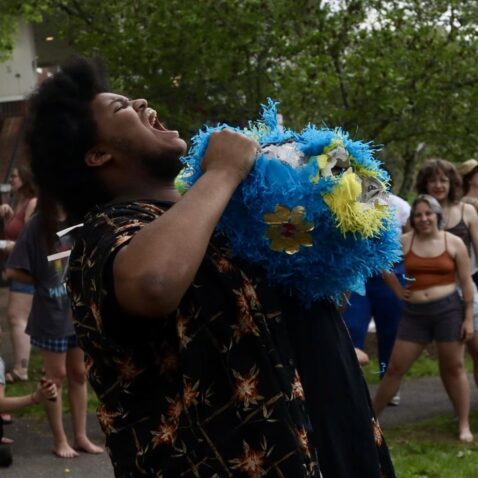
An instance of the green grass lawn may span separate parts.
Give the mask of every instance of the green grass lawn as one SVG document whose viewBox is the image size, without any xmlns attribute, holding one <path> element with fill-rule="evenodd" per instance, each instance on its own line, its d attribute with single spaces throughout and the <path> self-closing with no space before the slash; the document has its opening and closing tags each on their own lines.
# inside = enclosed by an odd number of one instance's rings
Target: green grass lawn
<svg viewBox="0 0 478 478">
<path fill-rule="evenodd" d="M 383 430 L 389 447 L 395 467 L 397 478 L 478 478 L 478 443 L 468 444 L 462 444 L 456 439 L 457 427 L 456 419 L 449 417 L 440 417 L 416 423 L 408 424 Z M 476 433 L 478 439 L 478 411 L 471 413 L 471 427 Z"/>
<path fill-rule="evenodd" d="M 433 351 L 425 350 L 409 371 L 405 377 L 405 380 L 410 379 L 435 376 L 439 375 L 437 359 L 432 355 Z M 363 370 L 367 383 L 372 384 L 377 384 L 379 381 L 379 367 L 377 359 L 372 356 L 368 365 L 363 367 Z M 469 373 L 473 371 L 472 362 L 468 354 L 465 356 L 465 367 Z M 478 472 L 477 470 L 476 478 L 478 478 Z"/>
<path fill-rule="evenodd" d="M 6 396 L 19 396 L 29 394 L 35 391 L 38 382 L 43 375 L 42 372 L 42 361 L 38 350 L 33 348 L 30 361 L 29 372 L 29 382 L 18 382 L 6 385 Z M 35 416 L 37 417 L 44 416 L 43 406 L 39 404 L 16 411 L 12 414 L 16 416 Z M 95 412 L 98 402 L 94 393 L 88 388 L 88 411 Z M 65 382 L 65 386 L 63 388 L 63 405 L 65 413 L 69 413 L 69 405 L 67 397 L 67 382 Z"/>
<path fill-rule="evenodd" d="M 445 417 L 439 417 L 427 420 L 385 429 L 384 432 L 396 470 L 397 478 L 478 478 L 478 411 L 473 411 L 471 415 L 471 428 L 477 438 L 477 442 L 472 444 L 462 444 L 457 439 L 457 423 L 451 414 Z M 434 355 L 434 350 L 425 350 L 406 376 L 404 380 L 434 376 L 438 376 L 438 362 Z M 370 363 L 362 369 L 368 383 L 375 384 L 379 382 L 379 368 L 377 359 L 372 357 Z M 466 368 L 470 373 L 473 369 L 471 360 L 467 354 L 465 361 Z"/>
</svg>

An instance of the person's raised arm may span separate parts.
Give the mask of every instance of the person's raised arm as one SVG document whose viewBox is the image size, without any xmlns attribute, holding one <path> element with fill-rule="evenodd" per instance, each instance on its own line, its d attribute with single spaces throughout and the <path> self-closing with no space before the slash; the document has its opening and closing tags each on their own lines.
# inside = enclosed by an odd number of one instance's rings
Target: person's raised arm
<svg viewBox="0 0 478 478">
<path fill-rule="evenodd" d="M 120 306 L 129 313 L 152 317 L 162 316 L 174 311 L 193 279 L 201 263 L 213 231 L 236 188 L 248 174 L 257 155 L 258 145 L 255 141 L 235 132 L 224 130 L 211 135 L 206 153 L 201 164 L 204 173 L 188 192 L 175 204 L 159 218 L 141 229 L 133 238 L 130 243 L 119 251 L 113 262 L 113 276 L 115 293 Z"/>
</svg>

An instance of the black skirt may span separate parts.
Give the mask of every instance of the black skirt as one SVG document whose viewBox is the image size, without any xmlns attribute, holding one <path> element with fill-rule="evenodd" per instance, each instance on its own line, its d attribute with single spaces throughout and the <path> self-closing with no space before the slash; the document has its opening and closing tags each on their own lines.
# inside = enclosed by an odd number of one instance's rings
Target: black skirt
<svg viewBox="0 0 478 478">
<path fill-rule="evenodd" d="M 344 323 L 334 304 L 324 301 L 316 304 L 307 311 L 292 299 L 287 299 L 283 309 L 303 386 L 308 410 L 312 422 L 313 432 L 312 436 L 318 451 L 320 467 L 324 478 L 393 478 L 395 474 L 388 450 L 373 412 L 369 393 L 348 332 Z"/>
</svg>

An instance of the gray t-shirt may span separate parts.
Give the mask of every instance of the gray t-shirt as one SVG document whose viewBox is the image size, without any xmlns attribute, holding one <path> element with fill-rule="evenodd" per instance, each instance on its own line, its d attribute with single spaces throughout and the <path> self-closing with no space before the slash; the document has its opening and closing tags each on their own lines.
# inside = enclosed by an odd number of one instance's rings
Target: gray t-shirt
<svg viewBox="0 0 478 478">
<path fill-rule="evenodd" d="M 63 279 L 64 272 L 68 259 L 66 258 L 48 262 L 47 257 L 48 253 L 40 231 L 41 223 L 36 213 L 25 225 L 7 262 L 7 267 L 26 271 L 33 277 L 35 289 L 32 307 L 26 331 L 30 336 L 36 339 L 60 339 L 74 334 L 70 305 Z M 71 238 L 64 236 L 55 243 L 54 249 L 51 254 L 71 249 Z"/>
</svg>

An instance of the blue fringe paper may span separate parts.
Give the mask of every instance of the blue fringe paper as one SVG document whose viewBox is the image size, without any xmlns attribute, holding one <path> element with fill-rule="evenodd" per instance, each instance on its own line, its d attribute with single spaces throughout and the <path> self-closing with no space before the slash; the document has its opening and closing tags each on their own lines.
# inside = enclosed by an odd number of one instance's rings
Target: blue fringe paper
<svg viewBox="0 0 478 478">
<path fill-rule="evenodd" d="M 237 189 L 219 223 L 217 229 L 225 234 L 231 242 L 234 254 L 264 268 L 271 282 L 280 284 L 287 290 L 291 290 L 306 306 L 321 298 L 340 300 L 345 290 L 364 294 L 364 285 L 367 278 L 384 270 L 390 270 L 393 264 L 400 259 L 399 231 L 393 214 L 382 222 L 383 229 L 372 237 L 365 238 L 357 234 L 343 234 L 338 228 L 336 219 L 323 199 L 324 194 L 333 192 L 338 182 L 332 178 L 322 178 L 315 184 L 310 181 L 318 172 L 317 161 L 310 161 L 297 169 L 277 159 L 269 159 L 263 153 L 257 160 L 248 177 Z M 183 160 L 186 167 L 181 178 L 190 188 L 202 174 L 200 164 L 212 132 L 227 128 L 255 137 L 261 146 L 272 144 L 282 144 L 292 139 L 307 156 L 319 156 L 333 139 L 340 138 L 346 150 L 361 167 L 374 172 L 382 181 L 387 181 L 388 174 L 380 168 L 380 162 L 373 158 L 374 152 L 371 144 L 352 140 L 347 133 L 339 129 L 318 128 L 310 123 L 300 134 L 290 130 L 282 130 L 277 123 L 276 103 L 269 99 L 268 105 L 263 105 L 262 118 L 245 130 L 224 125 L 202 128 L 192 140 L 192 147 Z M 268 226 L 264 221 L 264 214 L 273 212 L 277 204 L 291 208 L 302 205 L 306 211 L 306 221 L 314 223 L 315 227 L 312 233 L 314 247 L 305 247 L 293 255 L 271 250 L 271 241 L 266 235 Z"/>
</svg>

